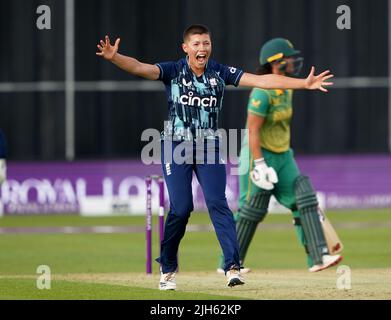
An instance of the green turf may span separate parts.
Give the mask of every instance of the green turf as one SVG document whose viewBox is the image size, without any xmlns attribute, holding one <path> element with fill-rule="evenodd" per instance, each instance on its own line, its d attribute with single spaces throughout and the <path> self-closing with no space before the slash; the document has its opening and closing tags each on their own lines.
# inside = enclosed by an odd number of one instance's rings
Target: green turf
<svg viewBox="0 0 391 320">
<path fill-rule="evenodd" d="M 143 232 L 124 234 L 0 234 L 0 276 L 35 275 L 38 265 L 49 265 L 53 275 L 60 274 L 124 273 L 145 271 L 145 236 Z M 390 226 L 391 214 L 390 210 L 361 210 L 346 212 L 328 212 L 328 216 L 334 224 L 353 222 L 361 222 L 360 228 L 340 227 L 338 232 L 344 244 L 344 263 L 352 268 L 388 268 L 391 264 L 391 230 Z M 246 265 L 254 269 L 264 270 L 269 269 L 279 270 L 290 269 L 305 270 L 306 266 L 304 253 L 296 238 L 290 215 L 269 215 L 263 225 L 284 224 L 284 229 L 270 229 L 258 230 L 250 247 L 246 261 Z M 186 272 L 212 272 L 216 268 L 220 249 L 214 232 L 187 232 L 182 242 L 179 253 L 180 269 Z M 79 226 L 108 225 L 144 225 L 144 217 L 114 217 L 96 218 L 52 216 L 42 217 L 10 217 L 0 218 L 0 227 Z M 67 299 L 68 288 L 74 288 L 74 299 L 106 298 L 104 286 L 94 297 L 92 292 L 95 285 L 78 284 L 65 282 L 57 284 L 65 289 L 60 293 L 45 293 L 27 288 L 25 280 L 0 279 L 2 284 L 11 284 L 6 291 L 0 291 L 0 298 L 39 298 L 41 294 L 45 294 L 45 299 Z M 190 224 L 209 224 L 209 215 L 197 213 L 190 220 Z M 113 298 L 136 299 L 126 290 L 113 288 Z M 154 233 L 154 258 L 158 255 L 158 236 Z M 154 299 L 155 290 L 145 292 L 146 299 Z M 366 223 L 377 223 L 374 227 Z M 157 262 L 153 268 L 157 272 Z M 25 288 L 27 294 L 23 294 Z M 192 296 L 182 298 L 187 299 Z"/>
<path fill-rule="evenodd" d="M 66 216 L 62 215 L 59 216 L 47 215 L 45 216 L 7 216 L 0 218 L 0 227 L 50 227 L 73 226 L 104 226 L 108 225 L 113 226 L 141 225 L 145 224 L 145 216 L 129 216 L 99 217 L 84 217 L 73 215 Z M 373 209 L 371 210 L 352 210 L 328 211 L 327 214 L 332 221 L 343 222 L 381 222 L 386 221 L 391 222 L 391 209 Z M 289 214 L 269 214 L 263 223 L 290 223 L 291 219 Z M 210 224 L 209 214 L 196 212 L 192 214 L 188 223 L 199 224 Z M 155 213 L 153 222 L 156 226 L 157 220 L 156 213 Z"/>
<path fill-rule="evenodd" d="M 7 216 L 0 219 L 0 227 L 50 227 L 73 226 L 104 226 L 108 225 L 113 226 L 120 226 L 145 223 L 145 218 L 141 216 L 129 217 L 118 216 L 110 217 L 83 217 L 74 215 L 48 216 Z"/>
<path fill-rule="evenodd" d="M 137 300 L 153 299 L 158 300 L 209 300 L 234 299 L 240 299 L 235 297 L 217 295 L 213 295 L 195 292 L 168 291 L 164 292 L 147 288 L 135 287 L 119 285 L 110 285 L 95 283 L 76 282 L 72 281 L 54 280 L 51 283 L 50 289 L 38 289 L 36 283 L 36 279 L 28 279 L 12 278 L 0 279 L 0 300 L 23 299 L 28 299 L 39 300 L 43 299 L 48 300 L 50 299 L 61 300 L 75 299 L 80 300 L 107 300 L 111 299 L 118 300 L 126 299 Z"/>
</svg>

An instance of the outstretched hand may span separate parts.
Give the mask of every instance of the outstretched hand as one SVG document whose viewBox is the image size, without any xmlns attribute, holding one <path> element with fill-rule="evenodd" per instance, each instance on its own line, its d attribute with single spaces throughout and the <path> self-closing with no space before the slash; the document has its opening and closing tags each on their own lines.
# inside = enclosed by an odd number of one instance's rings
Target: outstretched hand
<svg viewBox="0 0 391 320">
<path fill-rule="evenodd" d="M 327 82 L 325 81 L 335 76 L 332 73 L 331 75 L 329 70 L 325 71 L 320 74 L 316 76 L 315 75 L 315 68 L 312 66 L 310 73 L 306 79 L 305 80 L 305 88 L 307 89 L 314 90 L 318 89 L 324 92 L 328 92 L 328 90 L 323 86 L 329 86 L 333 85 L 333 82 Z"/>
<path fill-rule="evenodd" d="M 110 40 L 108 36 L 106 34 L 105 39 L 105 41 L 100 40 L 100 44 L 97 45 L 97 49 L 98 48 L 100 52 L 97 52 L 96 55 L 100 56 L 108 60 L 112 60 L 118 51 L 120 40 L 120 38 L 117 38 L 114 45 L 113 46 L 110 44 Z"/>
</svg>

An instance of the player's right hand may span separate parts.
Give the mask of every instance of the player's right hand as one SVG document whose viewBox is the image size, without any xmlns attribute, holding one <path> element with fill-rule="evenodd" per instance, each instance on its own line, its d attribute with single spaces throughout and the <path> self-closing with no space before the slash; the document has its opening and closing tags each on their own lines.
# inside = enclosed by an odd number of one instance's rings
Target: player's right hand
<svg viewBox="0 0 391 320">
<path fill-rule="evenodd" d="M 271 190 L 274 188 L 274 184 L 278 182 L 278 179 L 276 171 L 272 167 L 268 167 L 263 158 L 259 159 L 257 159 L 253 162 L 255 163 L 255 167 L 250 173 L 250 177 L 254 184 L 260 188 L 264 189 L 265 190 Z"/>
<path fill-rule="evenodd" d="M 109 38 L 107 34 L 105 37 L 105 41 L 101 40 L 100 39 L 100 44 L 97 45 L 99 52 L 96 53 L 96 55 L 100 56 L 106 59 L 107 60 L 112 60 L 118 51 L 120 40 L 120 38 L 117 38 L 114 45 L 112 46 Z"/>
</svg>

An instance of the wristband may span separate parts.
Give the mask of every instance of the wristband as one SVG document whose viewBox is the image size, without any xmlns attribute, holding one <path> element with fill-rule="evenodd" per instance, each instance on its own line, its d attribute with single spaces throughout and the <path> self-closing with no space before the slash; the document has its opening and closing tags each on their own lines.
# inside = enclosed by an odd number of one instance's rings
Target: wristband
<svg viewBox="0 0 391 320">
<path fill-rule="evenodd" d="M 264 158 L 258 158 L 260 159 L 255 159 L 254 162 L 255 166 L 260 165 L 264 163 L 265 163 L 265 162 Z"/>
</svg>

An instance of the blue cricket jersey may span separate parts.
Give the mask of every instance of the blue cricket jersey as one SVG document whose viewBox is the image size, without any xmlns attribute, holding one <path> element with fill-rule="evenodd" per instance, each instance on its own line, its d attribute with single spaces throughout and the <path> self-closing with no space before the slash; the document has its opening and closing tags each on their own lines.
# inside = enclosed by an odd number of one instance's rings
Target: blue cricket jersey
<svg viewBox="0 0 391 320">
<path fill-rule="evenodd" d="M 213 60 L 209 60 L 203 74 L 199 78 L 191 71 L 187 59 L 183 58 L 175 62 L 164 62 L 155 64 L 160 68 L 159 80 L 163 81 L 165 85 L 168 102 L 169 116 L 169 121 L 162 134 L 164 139 L 183 140 L 192 140 L 201 133 L 203 137 L 207 137 L 208 128 L 212 132 L 218 129 L 218 121 L 219 113 L 222 108 L 225 85 L 231 85 L 238 86 L 240 80 L 243 74 L 242 70 L 217 63 Z"/>
</svg>

